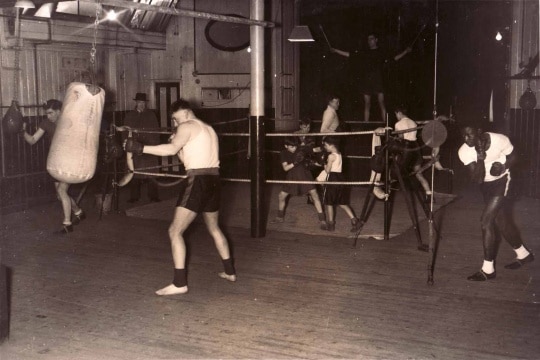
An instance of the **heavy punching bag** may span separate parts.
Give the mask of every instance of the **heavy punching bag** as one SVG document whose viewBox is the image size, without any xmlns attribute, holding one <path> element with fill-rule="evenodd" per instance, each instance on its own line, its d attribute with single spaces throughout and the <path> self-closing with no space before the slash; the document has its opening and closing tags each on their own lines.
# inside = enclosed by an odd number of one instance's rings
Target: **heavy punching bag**
<svg viewBox="0 0 540 360">
<path fill-rule="evenodd" d="M 99 144 L 99 133 L 104 104 L 105 94 L 104 90 L 93 85 L 75 82 L 69 84 L 63 103 L 62 111 L 60 117 L 57 121 L 56 129 L 51 144 L 47 161 L 47 170 L 51 176 L 61 182 L 72 184 L 85 182 L 93 177 L 96 167 Z"/>
<path fill-rule="evenodd" d="M 12 134 L 17 133 L 22 131 L 23 127 L 23 116 L 19 108 L 17 101 L 13 100 L 10 107 L 4 116 L 3 121 L 4 128 L 7 132 Z"/>
<path fill-rule="evenodd" d="M 527 110 L 531 110 L 535 108 L 537 103 L 536 98 L 534 92 L 530 89 L 530 83 L 528 87 L 526 90 L 522 95 L 519 100 L 519 104 L 522 109 Z"/>
</svg>

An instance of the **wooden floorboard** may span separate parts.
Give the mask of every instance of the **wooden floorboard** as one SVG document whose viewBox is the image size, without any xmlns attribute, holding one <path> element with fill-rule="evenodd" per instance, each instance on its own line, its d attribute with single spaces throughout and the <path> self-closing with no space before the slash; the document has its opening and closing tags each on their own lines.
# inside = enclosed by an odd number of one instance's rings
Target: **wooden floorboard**
<svg viewBox="0 0 540 360">
<path fill-rule="evenodd" d="M 328 234 L 324 236 L 269 230 L 264 238 L 251 238 L 248 228 L 228 227 L 226 232 L 234 248 L 238 278 L 236 283 L 228 283 L 217 276 L 222 266 L 211 239 L 201 224 L 196 224 L 187 234 L 189 253 L 189 294 L 159 298 L 153 292 L 171 281 L 172 263 L 167 235 L 168 222 L 111 214 L 100 220 L 95 212 L 89 211 L 89 218 L 67 237 L 50 236 L 60 212 L 58 203 L 2 218 L 2 261 L 11 271 L 11 318 L 10 337 L 0 347 L 0 359 L 340 359 L 540 359 L 539 260 L 517 271 L 505 270 L 502 265 L 513 260 L 514 254 L 505 242 L 500 245 L 496 279 L 485 283 L 470 283 L 465 278 L 480 267 L 482 260 L 479 222 L 481 207 L 472 203 L 480 199 L 466 195 L 438 211 L 436 219 L 442 234 L 438 250 L 433 286 L 426 285 L 428 254 L 417 250 L 415 235 L 410 229 L 386 242 L 360 239 L 354 248 L 352 239 Z M 521 199 L 515 215 L 526 242 L 533 249 L 540 248 L 538 237 L 540 204 L 539 200 Z M 426 236 L 428 227 L 424 221 L 421 232 Z M 403 220 L 404 214 L 393 214 Z"/>
</svg>

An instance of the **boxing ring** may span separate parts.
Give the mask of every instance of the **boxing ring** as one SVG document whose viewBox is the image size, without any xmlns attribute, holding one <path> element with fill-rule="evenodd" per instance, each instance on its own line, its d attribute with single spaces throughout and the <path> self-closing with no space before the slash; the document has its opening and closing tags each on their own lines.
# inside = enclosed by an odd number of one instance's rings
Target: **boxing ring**
<svg viewBox="0 0 540 360">
<path fill-rule="evenodd" d="M 283 147 L 282 141 L 284 137 L 293 137 L 307 136 L 303 133 L 266 133 L 264 141 L 265 153 L 265 173 L 269 175 L 265 182 L 262 202 L 264 206 L 258 210 L 265 219 L 265 228 L 274 231 L 283 231 L 303 234 L 329 236 L 354 240 L 355 247 L 357 239 L 387 240 L 405 232 L 411 227 L 411 222 L 407 214 L 409 210 L 400 191 L 394 191 L 396 200 L 392 202 L 391 218 L 388 225 L 390 232 L 384 233 L 388 199 L 377 200 L 373 205 L 369 215 L 358 233 L 351 233 L 348 226 L 349 220 L 342 212 L 337 212 L 335 233 L 321 230 L 313 205 L 306 203 L 306 196 L 291 196 L 289 200 L 284 223 L 274 223 L 270 221 L 277 209 L 278 196 L 282 183 L 339 184 L 351 187 L 350 203 L 358 218 L 367 195 L 373 190 L 372 185 L 384 185 L 370 177 L 361 178 L 356 174 L 347 174 L 350 181 L 340 182 L 298 181 L 284 180 L 278 155 Z M 247 119 L 237 119 L 232 121 L 212 124 L 220 139 L 220 171 L 222 175 L 223 186 L 220 216 L 223 225 L 249 229 L 251 225 L 249 221 L 252 209 L 250 205 L 251 194 L 249 172 L 249 162 L 251 157 L 249 132 L 219 132 L 221 126 L 233 123 L 240 124 L 240 128 L 249 128 Z M 126 211 L 128 216 L 161 220 L 169 220 L 176 204 L 176 198 L 131 208 Z M 132 173 L 157 177 L 158 184 L 165 186 L 174 186 L 178 179 L 185 177 L 181 171 L 171 171 L 171 167 L 179 165 L 172 164 L 168 166 L 159 166 L 137 169 L 133 169 Z M 359 143 L 362 137 L 375 138 L 374 131 L 355 131 L 326 134 L 318 133 L 307 133 L 309 137 L 318 138 L 329 135 L 342 137 L 351 144 Z M 364 155 L 344 155 L 344 161 L 358 163 L 353 168 L 365 170 L 370 168 L 369 162 L 372 157 L 372 153 Z M 454 195 L 435 192 L 434 212 L 454 199 Z M 167 129 L 146 130 L 140 129 L 132 129 L 117 126 L 117 131 L 144 131 L 172 135 L 171 131 Z M 423 211 L 423 205 L 417 202 L 415 211 L 419 221 L 427 219 L 427 215 Z"/>
</svg>

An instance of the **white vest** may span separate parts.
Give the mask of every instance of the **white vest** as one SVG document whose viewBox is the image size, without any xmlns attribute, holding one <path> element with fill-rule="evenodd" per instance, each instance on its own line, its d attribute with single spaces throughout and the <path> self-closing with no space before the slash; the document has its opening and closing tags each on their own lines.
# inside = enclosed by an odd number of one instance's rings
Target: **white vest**
<svg viewBox="0 0 540 360">
<path fill-rule="evenodd" d="M 219 168 L 219 147 L 218 138 L 212 127 L 197 119 L 191 119 L 200 126 L 201 130 L 196 136 L 188 141 L 181 151 L 181 158 L 183 161 L 186 170 L 209 168 Z"/>
</svg>

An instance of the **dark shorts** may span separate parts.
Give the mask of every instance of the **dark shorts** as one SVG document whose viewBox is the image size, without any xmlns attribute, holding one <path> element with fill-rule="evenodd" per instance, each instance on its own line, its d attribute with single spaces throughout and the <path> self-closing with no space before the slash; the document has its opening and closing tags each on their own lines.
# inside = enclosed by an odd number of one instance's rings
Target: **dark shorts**
<svg viewBox="0 0 540 360">
<path fill-rule="evenodd" d="M 201 172 L 189 173 L 193 171 L 188 171 L 188 177 L 180 183 L 180 190 L 178 200 L 176 206 L 185 208 L 197 213 L 206 212 L 215 212 L 219 210 L 220 200 L 220 193 L 221 185 L 219 175 L 211 174 L 199 174 Z"/>
<path fill-rule="evenodd" d="M 366 75 L 364 79 L 360 80 L 359 89 L 360 93 L 366 95 L 371 95 L 375 94 L 384 93 L 384 87 L 383 78 L 381 73 L 375 71 L 370 73 Z"/>
<path fill-rule="evenodd" d="M 323 189 L 323 205 L 348 205 L 350 200 L 350 187 L 345 185 L 340 185 L 326 184 Z M 331 172 L 328 177 L 328 181 L 339 182 L 346 181 L 342 173 Z"/>
<path fill-rule="evenodd" d="M 419 145 L 417 141 L 408 141 L 404 140 L 400 143 L 402 143 L 404 147 L 400 157 L 401 157 L 399 162 L 400 168 L 404 171 L 409 172 L 413 171 L 414 167 L 422 164 L 423 160 L 422 154 Z"/>
<path fill-rule="evenodd" d="M 510 176 L 506 175 L 499 179 L 493 181 L 481 183 L 481 191 L 483 196 L 485 200 L 494 197 L 507 196 L 510 185 Z"/>
</svg>

